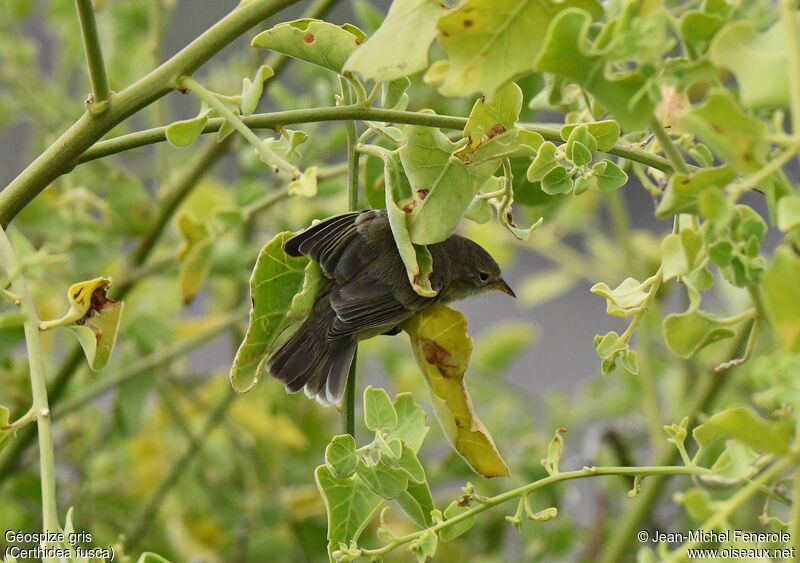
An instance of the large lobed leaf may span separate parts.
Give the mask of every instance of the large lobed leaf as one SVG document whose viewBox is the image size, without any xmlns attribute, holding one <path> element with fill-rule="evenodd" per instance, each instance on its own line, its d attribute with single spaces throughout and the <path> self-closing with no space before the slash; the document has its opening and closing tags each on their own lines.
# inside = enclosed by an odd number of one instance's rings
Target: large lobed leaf
<svg viewBox="0 0 800 563">
<path fill-rule="evenodd" d="M 567 0 L 563 2 L 555 2 L 551 0 L 468 0 L 438 21 L 439 40 L 448 57 L 447 66 L 439 92 L 447 96 L 464 97 L 477 92 L 490 94 L 510 79 L 532 71 L 537 56 L 544 45 L 545 32 L 556 14 L 569 7 L 583 8 L 596 15 L 602 12 L 599 4 L 593 0 Z"/>
<path fill-rule="evenodd" d="M 344 71 L 359 72 L 364 78 L 382 82 L 387 82 L 422 71 L 428 64 L 427 54 L 431 43 L 437 34 L 436 21 L 446 8 L 437 0 L 394 0 L 384 21 L 378 30 L 360 47 L 351 55 L 344 66 Z"/>
<path fill-rule="evenodd" d="M 263 367 L 277 337 L 295 321 L 289 314 L 294 297 L 303 289 L 306 266 L 309 260 L 305 257 L 290 257 L 282 250 L 282 244 L 294 235 L 290 232 L 282 232 L 277 235 L 261 249 L 250 279 L 251 301 L 252 305 L 247 333 L 238 350 L 230 372 L 230 377 L 233 388 L 240 393 L 250 390 L 259 380 Z"/>
<path fill-rule="evenodd" d="M 472 349 L 472 341 L 466 330 L 466 318 L 459 312 L 442 305 L 434 305 L 405 323 L 403 328 L 408 332 L 415 356 L 425 376 L 432 397 L 434 410 L 448 440 L 454 448 L 476 472 L 485 477 L 509 476 L 509 471 L 488 431 L 477 417 L 465 385 L 464 379 Z"/>
</svg>

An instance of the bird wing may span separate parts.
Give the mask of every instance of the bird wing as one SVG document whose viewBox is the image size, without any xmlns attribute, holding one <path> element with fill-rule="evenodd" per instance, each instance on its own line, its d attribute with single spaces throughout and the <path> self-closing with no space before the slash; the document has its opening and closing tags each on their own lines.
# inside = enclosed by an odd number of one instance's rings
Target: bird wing
<svg viewBox="0 0 800 563">
<path fill-rule="evenodd" d="M 330 302 L 336 314 L 327 334 L 329 339 L 370 334 L 374 335 L 392 329 L 432 302 L 436 298 L 425 298 L 415 293 L 408 282 L 405 268 L 397 250 L 385 212 L 377 210 L 343 214 L 332 217 L 312 226 L 284 243 L 283 249 L 292 256 L 305 255 L 319 263 L 324 274 L 335 282 L 329 294 Z"/>
</svg>

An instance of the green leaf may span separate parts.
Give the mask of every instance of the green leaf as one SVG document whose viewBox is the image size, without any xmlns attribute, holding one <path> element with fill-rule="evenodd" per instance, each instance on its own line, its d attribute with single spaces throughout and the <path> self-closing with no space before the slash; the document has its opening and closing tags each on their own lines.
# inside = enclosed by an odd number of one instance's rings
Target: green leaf
<svg viewBox="0 0 800 563">
<path fill-rule="evenodd" d="M 710 483 L 717 486 L 732 486 L 755 477 L 758 472 L 757 460 L 759 456 L 753 449 L 737 440 L 727 440 L 725 450 L 717 459 L 711 468 L 713 475 L 705 475 L 701 478 L 703 483 Z"/>
<path fill-rule="evenodd" d="M 688 213 L 695 214 L 699 213 L 698 202 L 700 197 L 708 190 L 715 188 L 722 189 L 738 177 L 727 165 L 720 167 L 701 170 L 690 175 L 686 175 L 677 173 L 672 175 L 656 210 L 656 216 L 661 219 L 680 213 Z"/>
<path fill-rule="evenodd" d="M 764 302 L 768 319 L 784 350 L 788 352 L 797 352 L 800 348 L 800 282 L 800 256 L 789 246 L 785 245 L 778 248 L 775 254 L 773 262 L 765 274 L 763 282 Z"/>
<path fill-rule="evenodd" d="M 199 220 L 190 211 L 184 210 L 179 213 L 176 221 L 181 240 L 181 246 L 178 252 L 178 258 L 180 263 L 179 276 L 182 301 L 186 306 L 192 302 L 207 280 L 210 272 L 214 238 L 214 234 L 205 223 Z"/>
<path fill-rule="evenodd" d="M 477 92 L 490 94 L 502 85 L 513 78 L 533 71 L 533 64 L 544 43 L 543 34 L 556 14 L 569 7 L 581 7 L 598 16 L 603 13 L 600 5 L 592 0 L 568 0 L 561 2 L 546 0 L 468 0 L 438 20 L 439 42 L 448 56 L 446 73 L 439 91 L 446 96 L 465 97 Z"/>
<path fill-rule="evenodd" d="M 99 371 L 105 367 L 113 351 L 116 341 L 124 308 L 124 302 L 116 301 L 107 298 L 100 304 L 95 304 L 92 314 L 86 317 L 83 323 L 69 326 L 70 330 L 76 335 L 83 350 L 92 371 Z"/>
<path fill-rule="evenodd" d="M 612 371 L 616 365 L 619 359 L 624 368 L 631 373 L 636 374 L 639 372 L 635 354 L 629 347 L 628 343 L 620 339 L 620 335 L 613 331 L 603 335 L 596 335 L 593 342 L 598 356 L 601 360 L 601 371 L 602 375 L 606 375 Z"/>
<path fill-rule="evenodd" d="M 585 11 L 569 8 L 557 14 L 548 28 L 544 39 L 544 43 L 535 65 L 538 71 L 549 72 L 579 84 L 593 95 L 620 123 L 625 129 L 636 130 L 645 128 L 654 111 L 655 103 L 648 95 L 642 95 L 646 86 L 646 78 L 638 71 L 615 71 L 606 67 L 605 57 L 594 50 L 587 42 L 591 21 L 590 15 Z"/>
<path fill-rule="evenodd" d="M 628 317 L 638 312 L 648 296 L 648 292 L 644 291 L 643 284 L 634 278 L 629 277 L 612 290 L 608 285 L 602 282 L 596 283 L 590 290 L 590 292 L 603 297 L 607 299 L 607 314 L 622 317 Z"/>
<path fill-rule="evenodd" d="M 542 191 L 550 195 L 567 194 L 571 192 L 573 188 L 573 180 L 569 175 L 565 167 L 561 165 L 556 165 L 545 174 L 541 182 L 541 187 Z"/>
<path fill-rule="evenodd" d="M 387 439 L 390 440 L 395 438 L 399 439 L 415 453 L 418 452 L 427 433 L 429 428 L 426 424 L 426 416 L 425 412 L 419 405 L 415 403 L 410 393 L 400 393 L 395 397 L 394 404 L 394 408 L 397 415 L 397 425 L 387 433 Z"/>
<path fill-rule="evenodd" d="M 365 79 L 386 82 L 411 75 L 428 67 L 428 50 L 437 33 L 436 22 L 446 8 L 437 0 L 394 0 L 385 19 L 379 29 L 360 47 L 347 60 L 344 70 L 361 74 Z"/>
<path fill-rule="evenodd" d="M 418 126 L 407 126 L 405 130 L 405 141 L 398 151 L 414 197 L 408 220 L 410 239 L 414 244 L 425 245 L 440 242 L 452 235 L 476 193 L 501 164 L 498 159 L 468 166 L 451 156 L 458 146 L 450 141 L 438 128 Z"/>
<path fill-rule="evenodd" d="M 432 288 L 430 282 L 430 277 L 432 273 L 432 258 L 426 247 L 413 244 L 409 231 L 409 221 L 408 214 L 398 206 L 397 202 L 411 196 L 411 188 L 401 166 L 399 155 L 397 151 L 390 151 L 381 147 L 373 147 L 384 161 L 385 205 L 394 239 L 400 255 L 405 267 L 410 284 L 416 293 L 425 297 L 432 297 L 437 295 L 437 291 Z"/>
<path fill-rule="evenodd" d="M 661 250 L 663 277 L 665 281 L 688 274 L 696 268 L 700 260 L 703 246 L 702 235 L 693 229 L 684 229 L 678 234 L 669 234 L 661 241 Z"/>
<path fill-rule="evenodd" d="M 398 423 L 398 417 L 393 405 L 385 389 L 368 386 L 364 392 L 364 408 L 365 424 L 368 429 L 373 431 L 384 430 L 390 430 L 396 427 Z"/>
<path fill-rule="evenodd" d="M 687 11 L 680 20 L 680 29 L 688 52 L 695 59 L 701 57 L 708 49 L 712 39 L 719 30 L 724 22 L 723 18 L 716 14 L 710 14 L 698 11 Z"/>
<path fill-rule="evenodd" d="M 387 458 L 385 461 L 389 464 L 403 471 L 410 482 L 418 484 L 426 483 L 426 478 L 424 470 L 421 464 L 413 450 L 408 446 L 403 443 L 400 458 L 396 459 Z"/>
<path fill-rule="evenodd" d="M 486 224 L 492 217 L 492 209 L 487 199 L 475 197 L 470 204 L 464 214 L 464 218 L 479 224 Z"/>
<path fill-rule="evenodd" d="M 272 68 L 263 64 L 258 69 L 252 82 L 247 78 L 243 78 L 242 92 L 240 103 L 240 109 L 241 115 L 248 116 L 252 114 L 256 109 L 263 93 L 264 83 L 267 79 L 273 76 L 274 72 Z"/>
<path fill-rule="evenodd" d="M 600 191 L 611 191 L 622 187 L 627 183 L 628 177 L 626 173 L 613 162 L 607 159 L 603 159 L 592 166 L 593 176 L 597 182 L 597 186 Z"/>
<path fill-rule="evenodd" d="M 577 141 L 572 144 L 571 154 L 567 156 L 572 160 L 575 165 L 581 167 L 590 163 L 592 159 L 592 154 L 588 148 L 580 142 Z"/>
<path fill-rule="evenodd" d="M 301 291 L 293 297 L 288 314 L 289 318 L 296 321 L 302 321 L 309 315 L 314 305 L 319 287 L 324 277 L 322 270 L 318 263 L 313 261 L 309 261 L 304 271 L 304 277 Z"/>
<path fill-rule="evenodd" d="M 330 467 L 332 474 L 337 478 L 343 478 L 350 477 L 356 470 L 358 458 L 355 441 L 350 434 L 335 436 L 326 448 L 325 453 L 325 461 Z"/>
<path fill-rule="evenodd" d="M 527 156 L 533 154 L 544 141 L 540 134 L 516 128 L 516 124 L 522 105 L 522 91 L 518 85 L 512 82 L 500 88 L 487 100 L 480 97 L 474 104 L 464 131 L 464 136 L 468 141 L 464 147 L 455 152 L 454 156 L 466 164 L 482 162 L 495 158 L 506 157 L 519 154 Z"/>
<path fill-rule="evenodd" d="M 711 314 L 697 310 L 691 310 L 684 313 L 668 315 L 664 320 L 662 326 L 662 331 L 666 344 L 675 355 L 685 359 L 690 358 L 703 348 L 720 340 L 734 336 L 735 332 Z"/>
<path fill-rule="evenodd" d="M 357 466 L 356 473 L 359 478 L 365 482 L 372 492 L 387 500 L 395 498 L 408 488 L 408 479 L 404 471 L 391 466 L 384 460 L 382 454 L 378 461 L 373 465 L 368 465 L 363 459 L 359 459 Z"/>
<path fill-rule="evenodd" d="M 577 143 L 578 144 L 582 145 L 584 150 L 588 151 L 589 155 L 589 160 L 591 160 L 591 154 L 598 149 L 597 141 L 589 131 L 586 124 L 580 124 L 571 130 L 564 148 L 567 158 L 574 161 L 574 149 Z"/>
<path fill-rule="evenodd" d="M 790 63 L 788 55 L 789 41 L 784 20 L 779 18 L 772 27 L 760 34 L 753 22 L 746 20 L 732 22 L 719 32 L 712 43 L 709 53 L 711 61 L 716 65 L 731 70 L 736 77 L 741 99 L 745 106 L 751 108 L 774 107 L 789 107 L 789 73 L 786 69 Z M 800 33 L 800 17 L 795 20 L 795 36 Z"/>
<path fill-rule="evenodd" d="M 346 61 L 356 49 L 366 38 L 365 34 L 357 28 L 349 24 L 340 26 L 314 19 L 300 19 L 294 21 L 281 23 L 257 35 L 252 41 L 251 45 L 272 50 L 300 60 L 305 61 L 341 74 Z"/>
<path fill-rule="evenodd" d="M 204 106 L 196 117 L 189 119 L 174 122 L 167 126 L 165 133 L 166 140 L 172 145 L 179 148 L 191 146 L 201 134 L 209 119 L 210 108 Z"/>
<path fill-rule="evenodd" d="M 613 120 L 605 120 L 603 121 L 590 122 L 582 124 L 568 124 L 561 127 L 560 132 L 561 137 L 564 141 L 568 140 L 575 129 L 580 126 L 586 127 L 587 131 L 595 139 L 597 150 L 606 151 L 612 148 L 616 144 L 619 139 L 620 133 L 620 124 Z"/>
<path fill-rule="evenodd" d="M 732 170 L 741 175 L 745 175 L 760 170 L 765 161 L 766 147 L 764 140 L 767 130 L 765 124 L 743 112 L 736 104 L 727 92 L 718 90 L 712 92 L 703 103 L 691 109 L 679 117 L 678 122 L 685 129 L 694 134 L 708 146 L 723 161 L 730 164 Z"/>
<path fill-rule="evenodd" d="M 314 197 L 317 193 L 317 176 L 318 168 L 313 166 L 308 168 L 302 173 L 300 177 L 290 182 L 287 188 L 290 196 Z"/>
<path fill-rule="evenodd" d="M 338 547 L 340 542 L 347 543 L 352 540 L 357 540 L 369 522 L 383 503 L 383 499 L 371 491 L 359 477 L 353 477 L 342 479 L 334 477 L 327 465 L 319 465 L 315 471 L 315 480 L 326 507 L 328 526 L 327 538 L 329 556 Z"/>
<path fill-rule="evenodd" d="M 529 182 L 541 181 L 547 173 L 557 166 L 556 151 L 556 147 L 552 142 L 546 141 L 538 149 L 536 156 L 527 171 L 527 178 Z"/>
<path fill-rule="evenodd" d="M 472 348 L 472 340 L 466 333 L 466 318 L 459 312 L 438 304 L 430 307 L 405 323 L 403 327 L 409 334 L 415 356 L 425 376 L 432 397 L 434 410 L 448 440 L 453 447 L 476 472 L 486 477 L 507 476 L 509 472 L 490 435 L 476 415 L 464 383 L 464 378 Z"/>
<path fill-rule="evenodd" d="M 239 393 L 247 391 L 256 384 L 276 338 L 294 322 L 288 315 L 295 294 L 302 290 L 305 277 L 305 268 L 308 262 L 306 257 L 291 257 L 282 251 L 282 244 L 294 235 L 290 232 L 282 232 L 277 235 L 261 249 L 250 279 L 250 292 L 252 306 L 246 335 L 237 352 L 230 374 L 232 386 Z"/>
<path fill-rule="evenodd" d="M 433 500 L 428 483 L 425 482 L 418 484 L 409 481 L 408 488 L 394 499 L 405 513 L 421 528 L 430 527 L 433 523 L 431 516 L 431 512 L 434 508 Z"/>
<path fill-rule="evenodd" d="M 765 420 L 749 407 L 738 406 L 728 409 L 716 414 L 693 430 L 693 436 L 698 445 L 702 448 L 706 448 L 720 440 L 734 438 L 760 452 L 769 452 L 779 455 L 784 455 L 788 452 L 792 436 L 793 424 L 789 418 L 773 421 Z"/>
<path fill-rule="evenodd" d="M 708 491 L 698 487 L 693 487 L 685 491 L 676 493 L 674 497 L 676 503 L 683 505 L 688 515 L 696 522 L 702 522 L 713 516 L 717 511 L 716 504 L 712 499 Z"/>
<path fill-rule="evenodd" d="M 788 195 L 779 199 L 777 210 L 777 222 L 778 228 L 782 231 L 787 232 L 800 226 L 800 196 L 794 195 Z"/>
<path fill-rule="evenodd" d="M 476 520 L 476 516 L 471 516 L 447 527 L 441 529 L 439 533 L 439 539 L 443 542 L 447 542 L 452 540 L 469 531 L 474 525 Z M 444 510 L 443 515 L 446 521 L 455 517 L 469 510 L 469 506 L 460 506 L 458 501 L 454 501 Z"/>
<path fill-rule="evenodd" d="M 428 558 L 432 558 L 436 552 L 438 542 L 436 533 L 432 530 L 428 530 L 410 544 L 408 550 L 415 554 L 418 563 L 425 563 Z"/>
<path fill-rule="evenodd" d="M 398 108 L 398 106 L 402 101 L 406 91 L 410 85 L 410 81 L 407 77 L 402 77 L 383 84 L 381 104 L 384 109 L 391 109 Z"/>
</svg>

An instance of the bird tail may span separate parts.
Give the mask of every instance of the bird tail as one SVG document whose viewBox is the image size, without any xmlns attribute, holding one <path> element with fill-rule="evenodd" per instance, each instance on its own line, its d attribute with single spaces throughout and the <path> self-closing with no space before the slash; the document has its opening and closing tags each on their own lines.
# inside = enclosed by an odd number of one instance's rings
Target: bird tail
<svg viewBox="0 0 800 563">
<path fill-rule="evenodd" d="M 268 360 L 267 365 L 272 376 L 283 382 L 291 393 L 304 389 L 306 395 L 325 405 L 335 405 L 341 400 L 356 348 L 356 341 L 350 338 L 342 338 L 330 341 L 326 337 L 327 326 L 323 330 L 309 317 L 297 331 L 274 352 Z"/>
</svg>

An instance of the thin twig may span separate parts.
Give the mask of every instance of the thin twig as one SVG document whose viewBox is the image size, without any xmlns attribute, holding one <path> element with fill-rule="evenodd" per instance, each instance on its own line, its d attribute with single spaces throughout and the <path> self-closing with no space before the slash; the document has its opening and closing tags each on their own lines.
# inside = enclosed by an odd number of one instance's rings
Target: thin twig
<svg viewBox="0 0 800 563">
<path fill-rule="evenodd" d="M 355 120 L 418 125 L 454 130 L 464 130 L 468 118 L 462 117 L 419 112 L 384 109 L 353 104 L 340 106 L 281 111 L 240 117 L 241 121 L 250 129 L 274 129 L 281 126 L 315 122 Z M 96 143 L 74 159 L 73 165 L 93 160 L 135 148 L 165 141 L 166 127 L 157 127 L 117 137 Z M 667 173 L 673 172 L 673 168 L 668 160 L 628 144 L 618 144 L 605 152 L 612 155 L 635 161 Z M 520 124 L 521 128 L 541 134 L 545 140 L 562 143 L 559 129 L 553 127 L 531 124 Z M 224 120 L 220 118 L 211 118 L 203 129 L 203 134 L 218 132 Z"/>
<path fill-rule="evenodd" d="M 111 92 L 105 68 L 95 17 L 94 7 L 91 0 L 75 0 L 82 36 L 88 71 L 92 87 L 93 99 L 87 104 L 91 113 L 96 113 L 108 107 L 105 103 L 110 96 Z"/>
<path fill-rule="evenodd" d="M 349 119 L 345 124 L 347 143 L 347 157 L 348 167 L 347 194 L 348 210 L 355 212 L 358 208 L 358 195 L 359 161 L 360 153 L 355 149 L 358 137 L 355 121 Z M 357 349 L 356 347 L 345 385 L 342 408 L 343 431 L 355 438 L 355 402 L 357 370 Z M 341 79 L 342 96 L 345 104 L 350 104 L 352 100 L 352 93 L 350 87 L 345 81 Z"/>
<path fill-rule="evenodd" d="M 50 410 L 48 403 L 47 388 L 43 354 L 40 341 L 38 314 L 24 275 L 21 271 L 12 278 L 12 287 L 21 300 L 20 307 L 25 317 L 24 329 L 30 374 L 31 387 L 39 437 L 40 471 L 42 502 L 43 531 L 54 532 L 59 529 L 56 499 L 55 466 L 54 446 L 52 432 Z M 4 264 L 10 277 L 11 272 L 18 269 L 15 253 L 4 230 L 0 226 L 0 263 Z"/>
</svg>

